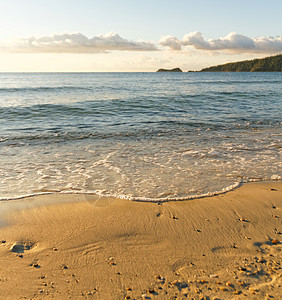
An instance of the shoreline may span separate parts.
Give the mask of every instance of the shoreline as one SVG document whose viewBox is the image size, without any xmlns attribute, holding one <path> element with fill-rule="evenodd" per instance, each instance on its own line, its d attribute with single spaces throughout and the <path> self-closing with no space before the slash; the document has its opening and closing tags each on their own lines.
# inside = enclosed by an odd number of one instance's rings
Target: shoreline
<svg viewBox="0 0 282 300">
<path fill-rule="evenodd" d="M 211 197 L 219 195 L 228 193 L 237 189 L 244 185 L 248 184 L 259 183 L 263 183 L 282 182 L 282 179 L 263 179 L 261 180 L 252 180 L 244 182 L 242 181 L 234 183 L 226 187 L 219 191 L 210 192 L 202 194 L 197 195 L 197 194 L 189 196 L 169 198 L 164 197 L 162 198 L 150 198 L 138 196 L 117 195 L 113 194 L 106 194 L 94 191 L 88 191 L 90 192 L 82 191 L 77 191 L 73 190 L 65 191 L 57 191 L 47 190 L 42 192 L 31 194 L 22 195 L 8 198 L 0 198 L 0 203 L 7 203 L 11 201 L 17 201 L 19 200 L 24 201 L 29 198 L 33 199 L 37 197 L 44 196 L 70 195 L 81 195 L 110 198 L 114 198 L 119 199 L 136 202 L 153 203 L 162 203 L 176 201 L 189 201 L 198 199 Z"/>
<path fill-rule="evenodd" d="M 151 202 L 142 202 L 85 194 L 56 194 L 37 196 L 19 200 L 1 202 L 0 253 L 0 294 L 6 299 L 18 299 L 26 297 L 36 299 L 50 298 L 63 299 L 69 298 L 88 299 L 243 299 L 278 299 L 281 292 L 281 255 L 282 181 L 272 181 L 270 182 L 250 182 L 226 193 L 187 201 Z"/>
</svg>

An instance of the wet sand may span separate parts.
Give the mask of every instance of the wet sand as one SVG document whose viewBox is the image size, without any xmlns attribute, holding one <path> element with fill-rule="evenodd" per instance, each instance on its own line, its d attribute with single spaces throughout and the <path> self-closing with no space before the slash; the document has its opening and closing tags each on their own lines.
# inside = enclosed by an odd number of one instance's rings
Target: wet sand
<svg viewBox="0 0 282 300">
<path fill-rule="evenodd" d="M 282 182 L 264 182 L 246 184 L 235 190 L 221 195 L 181 202 L 153 203 L 134 202 L 118 199 L 86 195 L 45 195 L 0 204 L 1 217 L 0 240 L 0 295 L 1 299 L 128 299 L 280 299 L 282 292 L 281 252 L 282 248 Z"/>
</svg>

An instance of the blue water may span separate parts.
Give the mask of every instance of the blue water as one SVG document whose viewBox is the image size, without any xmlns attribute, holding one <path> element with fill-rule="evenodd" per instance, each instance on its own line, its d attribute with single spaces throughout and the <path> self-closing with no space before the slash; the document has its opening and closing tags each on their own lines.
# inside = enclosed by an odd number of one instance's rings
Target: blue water
<svg viewBox="0 0 282 300">
<path fill-rule="evenodd" d="M 0 199 L 11 199 L 26 195 L 53 192 L 73 192 L 111 195 L 132 199 L 155 200 L 182 199 L 229 190 L 242 182 L 257 180 L 281 179 L 282 73 L 28 73 L 1 73 L 0 78 Z"/>
</svg>

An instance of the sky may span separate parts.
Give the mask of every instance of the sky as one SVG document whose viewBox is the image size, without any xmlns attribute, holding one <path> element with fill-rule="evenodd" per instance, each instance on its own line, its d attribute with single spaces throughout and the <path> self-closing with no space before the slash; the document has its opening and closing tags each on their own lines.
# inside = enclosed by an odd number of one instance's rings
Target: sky
<svg viewBox="0 0 282 300">
<path fill-rule="evenodd" d="M 76 0 L 0 0 L 0 72 L 116 72 L 155 71 L 159 68 L 170 68 L 179 67 L 184 71 L 201 69 L 205 67 L 235 61 L 264 57 L 282 53 L 282 0 L 276 0 L 173 0 Z"/>
</svg>

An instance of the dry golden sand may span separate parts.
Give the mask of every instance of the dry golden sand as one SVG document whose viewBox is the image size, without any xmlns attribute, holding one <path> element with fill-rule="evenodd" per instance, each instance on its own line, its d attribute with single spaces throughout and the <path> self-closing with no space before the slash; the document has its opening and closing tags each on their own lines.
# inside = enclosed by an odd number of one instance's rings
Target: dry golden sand
<svg viewBox="0 0 282 300">
<path fill-rule="evenodd" d="M 217 196 L 181 202 L 155 203 L 141 203 L 122 200 L 83 195 L 48 195 L 0 204 L 1 218 L 0 241 L 0 299 L 81 299 L 281 299 L 281 251 L 282 229 L 281 222 L 282 186 L 281 182 L 246 184 L 231 192 Z M 61 202 L 56 204 L 47 204 L 52 201 Z M 45 202 L 44 206 L 37 205 Z"/>
</svg>

